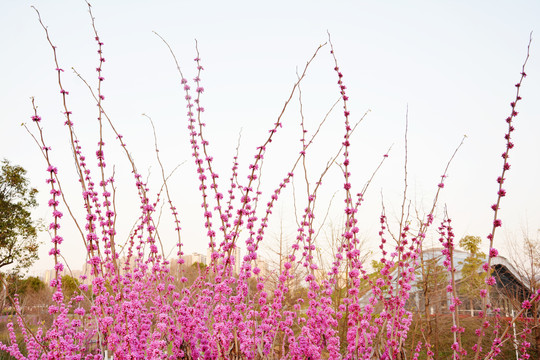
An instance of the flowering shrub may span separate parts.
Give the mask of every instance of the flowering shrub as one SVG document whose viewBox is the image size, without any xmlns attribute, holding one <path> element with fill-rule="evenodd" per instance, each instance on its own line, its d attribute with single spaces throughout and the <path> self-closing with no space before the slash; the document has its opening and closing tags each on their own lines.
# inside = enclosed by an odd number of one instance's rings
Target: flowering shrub
<svg viewBox="0 0 540 360">
<path fill-rule="evenodd" d="M 94 26 L 97 49 L 97 88 L 88 86 L 98 107 L 99 137 L 95 153 L 98 169 L 91 169 L 75 129 L 68 88 L 63 87 L 63 72 L 54 43 L 37 13 L 53 52 L 61 100 L 86 214 L 84 219 L 73 218 L 82 236 L 91 270 L 91 286 L 83 283 L 71 298 L 64 297 L 61 274 L 65 266 L 61 257 L 63 211 L 71 212 L 62 190 L 61 173 L 50 157 L 51 149 L 42 131 L 42 119 L 33 100 L 33 136 L 47 164 L 47 182 L 50 188 L 52 246 L 49 253 L 54 259 L 56 275 L 50 284 L 54 291 L 49 312 L 53 317 L 51 326 L 34 331 L 26 325 L 15 297 L 14 302 L 18 310 L 17 325 L 27 347 L 24 355 L 18 346 L 15 325 L 9 324 L 10 342 L 0 347 L 17 359 L 101 359 L 110 354 L 116 359 L 376 359 L 434 358 L 435 354 L 427 339 L 412 344 L 407 342 L 414 316 L 407 306 L 426 233 L 433 224 L 439 191 L 443 191 L 449 163 L 435 188 L 436 196 L 430 211 L 415 229 L 406 219 L 404 209 L 397 234 L 391 243 L 386 214 L 380 215 L 380 247 L 382 256 L 373 273 L 369 273 L 361 255 L 357 213 L 368 187 L 354 195 L 350 167 L 350 138 L 356 126 L 351 122 L 346 85 L 330 37 L 327 46 L 333 59 L 344 124 L 341 148 L 328 164 L 313 187 L 309 187 L 295 242 L 279 270 L 276 283 L 270 283 L 257 266 L 258 252 L 265 238 L 270 215 L 283 192 L 291 183 L 318 133 L 308 139 L 303 131 L 302 147 L 290 169 L 284 169 L 282 181 L 270 195 L 258 189 L 263 163 L 270 144 L 282 126 L 282 116 L 304 77 L 312 60 L 324 47 L 319 47 L 304 68 L 266 139 L 256 150 L 246 180 L 238 179 L 238 162 L 235 156 L 229 186 L 220 182 L 208 146 L 203 117 L 203 63 L 198 53 L 194 60 L 198 75 L 191 81 L 186 78 L 177 64 L 184 95 L 192 155 L 199 181 L 205 229 L 211 256 L 210 266 L 201 270 L 194 281 L 189 281 L 181 266 L 173 267 L 161 248 L 157 229 L 156 208 L 163 202 L 167 203 L 174 218 L 174 229 L 178 235 L 177 250 L 178 265 L 182 265 L 181 217 L 170 196 L 168 179 L 163 173 L 163 185 L 154 197 L 105 109 L 101 85 L 104 80 L 104 44 Z M 507 157 L 513 146 L 511 138 L 522 82 L 526 76 L 524 64 L 509 115 L 503 166 L 495 204 L 492 230 L 489 236 L 489 257 L 483 268 L 488 275 L 484 288 L 478 293 L 482 300 L 481 325 L 475 330 L 476 344 L 467 349 L 462 338 L 465 331 L 458 316 L 460 304 L 454 277 L 454 236 L 450 218 L 446 217 L 438 228 L 445 258 L 444 264 L 451 276 L 446 289 L 450 297 L 449 311 L 453 314 L 451 329 L 454 339 L 450 349 L 453 358 L 492 358 L 498 355 L 504 343 L 517 341 L 523 358 L 528 357 L 526 335 L 528 324 L 521 334 L 509 333 L 510 329 L 540 297 L 538 293 L 523 302 L 521 311 L 508 321 L 501 318 L 500 309 L 494 308 L 487 294 L 497 281 L 491 274 L 491 259 L 499 254 L 494 246 L 495 233 L 502 223 L 498 216 L 500 203 L 506 192 L 503 186 L 510 167 Z M 344 222 L 331 267 L 323 272 L 316 258 L 314 210 L 321 183 L 328 169 L 338 161 L 343 174 Z M 119 256 L 120 241 L 117 233 L 114 178 L 106 170 L 106 152 L 102 132 L 106 124 L 113 130 L 131 166 L 140 206 L 138 222 L 129 235 L 125 259 Z M 301 278 L 305 296 L 292 298 L 290 282 Z M 236 265 L 235 250 L 243 241 L 248 253 Z"/>
</svg>

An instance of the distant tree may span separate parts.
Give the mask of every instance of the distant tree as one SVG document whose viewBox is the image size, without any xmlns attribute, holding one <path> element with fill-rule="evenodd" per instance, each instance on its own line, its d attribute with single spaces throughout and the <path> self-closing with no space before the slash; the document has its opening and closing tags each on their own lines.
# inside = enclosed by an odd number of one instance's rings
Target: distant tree
<svg viewBox="0 0 540 360">
<path fill-rule="evenodd" d="M 47 287 L 46 285 L 40 278 L 32 276 L 27 278 L 22 278 L 16 275 L 11 276 L 15 280 L 10 282 L 9 292 L 11 296 L 18 294 L 20 297 L 39 292 Z"/>
<path fill-rule="evenodd" d="M 23 278 L 20 274 L 10 273 L 12 274 L 7 274 L 2 278 L 5 288 L 2 292 L 0 303 L 0 312 L 2 312 L 6 306 L 11 306 L 13 305 L 12 301 L 17 294 L 19 300 L 19 304 L 24 308 L 29 303 L 34 305 L 39 302 L 43 302 L 43 295 L 49 295 L 48 287 L 40 278 L 32 276 L 31 277 Z"/>
<path fill-rule="evenodd" d="M 37 205 L 35 197 L 37 193 L 37 189 L 29 187 L 29 182 L 26 176 L 26 170 L 20 166 L 10 164 L 9 161 L 4 159 L 2 163 L 0 175 L 0 269 L 10 265 L 15 265 L 15 270 L 27 268 L 38 258 L 38 252 L 37 231 L 34 223 L 31 218 L 30 209 Z"/>
<path fill-rule="evenodd" d="M 74 296 L 74 295 L 79 293 L 79 289 L 80 283 L 78 279 L 73 277 L 69 275 L 64 275 L 61 277 L 62 287 L 62 291 L 64 295 L 64 299 L 69 300 Z"/>
<path fill-rule="evenodd" d="M 458 290 L 459 295 L 464 297 L 464 299 L 468 299 L 469 305 L 469 309 L 473 312 L 475 299 L 478 302 L 479 294 L 479 289 L 483 286 L 486 276 L 486 274 L 481 268 L 486 259 L 486 255 L 480 251 L 481 238 L 477 236 L 470 236 L 470 235 L 462 238 L 459 242 L 460 247 L 467 251 L 469 254 L 462 264 L 462 280 Z"/>
<path fill-rule="evenodd" d="M 182 286 L 191 286 L 195 281 L 198 277 L 205 273 L 205 271 L 207 267 L 208 266 L 200 262 L 195 262 L 188 266 L 185 264 L 181 264 L 181 276 L 186 278 L 187 280 L 185 284 Z"/>
</svg>

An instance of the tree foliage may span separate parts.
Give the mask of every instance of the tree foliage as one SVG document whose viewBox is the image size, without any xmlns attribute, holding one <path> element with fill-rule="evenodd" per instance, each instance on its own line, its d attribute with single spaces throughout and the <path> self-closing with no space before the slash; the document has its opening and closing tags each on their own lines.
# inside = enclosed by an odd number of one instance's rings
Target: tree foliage
<svg viewBox="0 0 540 360">
<path fill-rule="evenodd" d="M 47 285 L 39 278 L 34 276 L 31 276 L 27 278 L 23 278 L 17 274 L 12 274 L 7 278 L 8 286 L 8 295 L 12 298 L 17 294 L 21 299 L 28 295 L 32 296 L 41 291 L 47 289 Z"/>
<path fill-rule="evenodd" d="M 479 289 L 483 286 L 486 277 L 486 273 L 481 268 L 485 261 L 486 255 L 480 251 L 480 246 L 482 241 L 481 237 L 468 235 L 462 238 L 459 242 L 460 247 L 466 250 L 470 254 L 464 261 L 462 265 L 462 277 L 461 285 L 459 288 L 459 292 L 462 297 L 469 300 L 469 307 L 470 309 L 474 308 L 473 301 L 479 301 L 478 294 Z"/>
<path fill-rule="evenodd" d="M 15 265 L 15 269 L 28 268 L 38 257 L 38 252 L 37 229 L 31 217 L 30 210 L 37 205 L 35 197 L 37 193 L 36 189 L 30 187 L 28 179 L 26 177 L 26 170 L 20 166 L 16 165 L 11 165 L 8 160 L 3 159 L 0 175 L 0 269 L 10 265 Z"/>
<path fill-rule="evenodd" d="M 62 290 L 65 298 L 70 299 L 79 292 L 80 281 L 76 278 L 73 277 L 69 275 L 64 275 L 61 277 L 62 285 Z"/>
</svg>

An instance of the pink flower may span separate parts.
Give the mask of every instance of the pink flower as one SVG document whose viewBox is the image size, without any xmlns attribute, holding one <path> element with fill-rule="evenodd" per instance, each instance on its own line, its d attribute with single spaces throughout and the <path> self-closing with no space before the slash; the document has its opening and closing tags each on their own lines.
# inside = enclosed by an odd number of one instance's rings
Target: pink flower
<svg viewBox="0 0 540 360">
<path fill-rule="evenodd" d="M 57 174 L 57 168 L 52 166 L 49 166 L 47 169 L 47 171 L 52 173 Z"/>
<path fill-rule="evenodd" d="M 60 236 L 57 236 L 53 237 L 51 241 L 56 244 L 61 244 L 63 242 L 63 238 Z"/>
</svg>

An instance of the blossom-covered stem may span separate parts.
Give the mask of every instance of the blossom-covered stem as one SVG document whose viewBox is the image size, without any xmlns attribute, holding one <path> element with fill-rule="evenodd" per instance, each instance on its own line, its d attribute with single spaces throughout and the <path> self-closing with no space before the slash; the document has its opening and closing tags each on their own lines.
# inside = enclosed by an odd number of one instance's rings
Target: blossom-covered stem
<svg viewBox="0 0 540 360">
<path fill-rule="evenodd" d="M 490 249 L 494 249 L 494 239 L 497 228 L 502 227 L 502 221 L 498 218 L 498 214 L 502 198 L 506 195 L 506 190 L 503 189 L 503 185 L 506 179 L 506 172 L 510 169 L 510 165 L 508 161 L 510 150 L 515 146 L 511 140 L 511 134 L 515 129 L 513 125 L 514 121 L 518 114 L 517 109 L 517 104 L 522 98 L 520 95 L 521 85 L 526 76 L 525 70 L 529 57 L 529 52 L 532 39 L 532 34 L 527 47 L 526 57 L 523 63 L 519 81 L 515 84 L 516 92 L 514 100 L 510 103 L 511 109 L 510 115 L 505 120 L 507 124 L 508 128 L 507 132 L 504 137 L 505 141 L 505 149 L 502 155 L 503 161 L 503 165 L 501 175 L 497 178 L 498 188 L 497 196 L 495 204 L 491 207 L 494 212 L 491 233 L 487 236 L 489 243 L 490 255 L 485 265 L 484 263 L 484 271 L 489 274 L 486 279 L 486 283 L 481 291 L 485 291 L 487 296 L 482 296 L 482 315 L 486 317 L 489 304 L 489 299 L 490 287 L 494 285 L 496 281 L 494 277 L 490 277 L 492 253 L 495 253 Z M 475 354 L 474 360 L 478 360 L 482 350 L 481 345 L 484 334 L 481 328 L 479 334 L 474 350 Z"/>
<path fill-rule="evenodd" d="M 153 226 L 152 215 L 154 208 L 149 203 L 150 201 L 147 194 L 148 190 L 145 183 L 141 180 L 142 178 L 137 169 L 134 160 L 128 150 L 122 135 L 117 130 L 112 121 L 105 110 L 102 105 L 98 103 L 98 98 L 92 88 L 84 78 L 74 69 L 75 74 L 84 82 L 96 102 L 100 107 L 102 116 L 106 118 L 109 125 L 113 131 L 131 166 L 133 175 L 135 179 L 135 183 L 141 204 L 141 208 L 145 210 L 146 216 L 141 217 L 143 227 L 148 226 L 150 243 L 154 241 L 152 234 L 153 232 Z M 116 221 L 116 216 L 115 205 L 113 201 L 113 210 L 114 214 L 113 221 L 113 225 Z M 157 252 L 153 244 L 152 247 L 153 250 L 151 258 L 154 259 L 154 257 Z M 109 183 L 111 183 L 113 179 L 109 179 Z"/>
<path fill-rule="evenodd" d="M 349 120 L 350 113 L 347 107 L 349 97 L 346 94 L 346 87 L 342 81 L 343 75 L 340 71 L 334 51 L 333 45 L 331 41 L 330 35 L 328 32 L 328 41 L 330 45 L 330 52 L 333 58 L 335 67 L 334 69 L 338 76 L 338 84 L 343 103 L 345 123 L 345 131 L 344 140 L 342 144 L 344 147 L 343 157 L 344 157 L 343 165 L 344 169 L 344 187 L 346 196 L 345 197 L 345 211 L 346 217 L 345 224 L 345 228 L 343 236 L 348 244 L 352 244 L 354 241 L 353 237 L 356 237 L 350 231 L 356 221 L 354 218 L 354 209 L 352 204 L 351 187 L 350 178 L 351 174 L 349 170 L 349 152 L 350 142 L 349 140 L 352 128 L 351 128 Z"/>
<path fill-rule="evenodd" d="M 26 321 L 20 304 L 18 295 L 16 294 L 13 299 L 9 294 L 8 297 L 12 303 L 16 314 L 18 324 L 21 330 L 24 339 L 26 350 L 30 355 L 39 355 L 40 350 L 45 354 L 49 353 L 48 349 L 44 343 L 42 336 L 42 330 L 38 329 L 34 334 L 34 332 Z M 4 351 L 17 359 L 27 359 L 20 350 L 17 339 L 18 337 L 15 332 L 14 323 L 11 321 L 6 324 L 7 332 L 12 346 L 7 346 L 2 342 L 0 342 L 0 350 Z"/>
<path fill-rule="evenodd" d="M 60 252 L 59 245 L 63 242 L 63 238 L 59 235 L 58 231 L 60 228 L 60 220 L 63 215 L 58 209 L 59 202 L 56 198 L 62 194 L 56 187 L 57 179 L 57 168 L 52 165 L 49 156 L 50 147 L 46 146 L 43 141 L 42 129 L 39 124 L 41 119 L 37 112 L 37 107 L 32 97 L 32 104 L 34 112 L 32 119 L 36 125 L 40 134 L 41 142 L 40 147 L 48 165 L 47 171 L 49 174 L 47 181 L 51 188 L 50 193 L 52 197 L 49 201 L 49 206 L 51 207 L 54 220 L 50 223 L 49 228 L 52 232 L 52 239 L 53 247 L 48 254 L 53 256 L 54 262 L 55 276 L 49 285 L 54 288 L 53 300 L 56 304 L 49 307 L 49 313 L 54 316 L 59 316 L 63 313 L 65 308 L 63 303 L 64 297 L 62 291 L 61 273 L 63 269 L 63 265 L 59 260 Z M 52 333 L 49 333 L 50 339 L 52 343 L 50 349 L 55 351 L 59 351 L 59 335 L 62 330 L 62 325 L 60 321 L 55 321 L 53 325 L 54 329 Z M 35 136 L 34 139 L 38 142 Z"/>
<path fill-rule="evenodd" d="M 321 130 L 321 128 L 334 108 L 337 102 L 335 102 L 320 123 L 317 129 L 313 134 L 308 142 L 303 144 L 302 148 L 294 163 L 284 178 L 280 183 L 278 187 L 274 190 L 266 207 L 265 214 L 261 221 L 260 225 L 256 232 L 257 233 L 256 240 L 252 246 L 252 248 L 247 248 L 250 252 L 250 259 L 257 248 L 259 243 L 263 240 L 266 226 L 268 226 L 268 221 L 275 203 L 278 201 L 279 196 L 293 178 L 296 168 L 304 156 L 307 150 Z M 326 169 L 321 176 L 316 185 L 321 185 L 324 174 L 335 161 L 341 152 L 342 150 L 342 146 L 338 153 L 327 165 Z M 293 246 L 293 256 L 296 250 Z M 233 166 L 233 176 L 235 170 Z M 310 196 L 308 193 L 308 199 Z"/>
<path fill-rule="evenodd" d="M 190 87 L 187 80 L 184 76 L 175 54 L 166 40 L 156 32 L 154 32 L 164 43 L 167 47 L 176 65 L 177 70 L 180 76 L 187 105 L 188 128 L 190 132 L 190 141 L 193 152 L 192 155 L 195 161 L 200 184 L 199 189 L 201 193 L 203 200 L 202 206 L 204 211 L 205 222 L 205 226 L 209 240 L 209 248 L 211 248 L 212 258 L 212 267 L 215 273 L 217 268 L 214 262 L 217 257 L 215 239 L 216 235 L 212 228 L 212 223 L 210 220 L 212 216 L 212 212 L 209 206 L 208 201 L 206 180 L 205 169 L 202 165 L 204 160 L 200 157 L 199 147 L 197 138 L 202 136 L 202 132 L 201 114 L 203 110 L 200 106 L 199 101 L 200 94 L 205 90 L 197 86 L 197 98 L 194 100 L 197 105 L 197 116 L 199 123 L 200 133 L 195 132 L 195 125 L 196 121 L 192 109 L 194 105 L 192 102 L 192 97 L 190 93 Z M 204 68 L 198 63 L 198 74 L 195 80 L 198 84 L 200 80 L 200 73 Z M 222 230 L 226 236 L 227 227 L 222 225 Z M 202 139 L 204 150 L 207 144 L 203 137 Z M 198 56 L 194 61 L 199 62 Z M 222 216 L 220 221 L 224 221 Z M 221 212 L 221 208 L 218 210 Z M 208 155 L 206 158 L 209 159 Z"/>
<path fill-rule="evenodd" d="M 537 293 L 531 296 L 530 300 L 523 300 L 521 308 L 506 325 L 506 327 L 502 333 L 498 337 L 503 340 L 494 348 L 493 347 L 484 358 L 487 359 L 491 359 L 495 352 L 506 342 L 510 340 L 516 340 L 511 336 L 507 336 L 514 323 L 516 323 L 521 316 L 530 309 L 532 303 L 540 302 L 540 292 L 537 291 Z"/>
<path fill-rule="evenodd" d="M 32 119 L 38 130 L 39 136 L 39 140 L 32 134 L 26 126 L 24 127 L 31 135 L 40 149 L 48 165 L 48 170 L 50 175 L 47 181 L 51 186 L 51 193 L 54 197 L 49 201 L 49 205 L 53 207 L 53 216 L 55 220 L 51 223 L 50 228 L 53 232 L 51 238 L 54 246 L 49 253 L 54 256 L 55 266 L 55 276 L 50 285 L 55 288 L 53 299 L 56 304 L 49 308 L 49 312 L 54 316 L 63 318 L 66 309 L 63 303 L 64 297 L 62 293 L 61 274 L 65 265 L 59 261 L 58 257 L 61 256 L 59 246 L 63 242 L 63 238 L 57 233 L 60 227 L 59 220 L 63 214 L 57 209 L 58 203 L 56 196 L 61 195 L 63 198 L 63 193 L 61 187 L 56 168 L 51 165 L 51 161 L 49 155 L 50 147 L 45 145 L 42 128 L 40 126 L 41 117 L 37 113 L 37 107 L 32 97 L 32 105 L 34 109 L 34 115 Z M 59 320 L 54 322 L 54 326 L 52 330 L 47 332 L 47 338 L 55 343 L 58 343 L 58 334 L 65 331 L 64 326 L 68 324 L 64 321 Z M 84 329 L 80 327 L 77 319 L 72 320 L 72 331 L 76 332 L 78 336 L 83 336 Z M 83 298 L 80 296 L 75 296 L 75 301 L 80 302 Z M 71 214 L 71 212 L 68 205 L 64 198 L 64 203 Z M 25 323 L 23 319 L 19 319 L 23 327 Z M 78 307 L 75 311 L 76 314 L 82 308 Z M 92 329 L 87 332 L 92 335 Z M 38 329 L 38 335 L 42 331 Z M 41 341 L 35 340 L 41 345 Z M 33 331 L 31 335 L 35 337 Z M 58 347 L 55 352 L 59 351 Z M 46 349 L 45 353 L 49 352 Z"/>
<path fill-rule="evenodd" d="M 270 130 L 270 134 L 264 143 L 257 148 L 257 154 L 254 156 L 255 160 L 251 167 L 251 173 L 248 177 L 249 181 L 245 189 L 247 189 L 245 196 L 248 197 L 253 182 L 256 178 L 255 173 L 258 167 L 259 162 L 262 162 L 266 148 L 272 141 L 272 139 L 278 128 L 282 126 L 281 120 L 290 102 L 299 83 L 302 81 L 306 74 L 309 66 L 316 56 L 318 52 L 324 45 L 324 44 L 318 47 L 312 57 L 306 64 L 302 73 L 298 81 L 294 84 L 290 94 L 277 118 L 274 128 Z M 239 234 L 238 232 L 247 203 L 244 202 L 234 222 L 236 227 L 232 233 L 233 237 L 231 240 L 234 243 Z"/>
<path fill-rule="evenodd" d="M 74 157 L 75 163 L 83 193 L 88 193 L 87 184 L 88 175 L 83 173 L 80 157 L 80 149 L 76 143 L 77 140 L 71 119 L 72 112 L 68 109 L 67 102 L 67 95 L 70 93 L 64 89 L 62 83 L 62 77 L 63 69 L 60 67 L 57 56 L 57 47 L 52 42 L 49 35 L 48 28 L 44 25 L 39 12 L 35 7 L 33 7 L 37 14 L 38 20 L 44 31 L 48 42 L 53 52 L 53 59 L 56 66 L 57 77 L 58 83 L 62 97 L 62 103 L 66 120 L 64 124 L 68 126 L 70 139 L 70 143 Z M 93 217 L 92 208 L 89 197 L 84 198 L 87 216 Z M 91 257 L 95 257 L 95 250 L 91 242 L 89 240 L 89 254 Z M 97 274 L 99 270 L 96 264 L 94 264 L 94 268 Z"/>
<path fill-rule="evenodd" d="M 211 178 L 211 187 L 214 191 L 215 200 L 217 204 L 214 209 L 218 211 L 222 225 L 225 238 L 227 237 L 227 233 L 228 223 L 223 215 L 224 214 L 221 203 L 223 196 L 218 190 L 218 185 L 217 180 L 219 176 L 213 169 L 213 157 L 210 156 L 207 148 L 209 144 L 208 140 L 204 136 L 203 128 L 205 124 L 202 120 L 202 113 L 205 111 L 200 102 L 200 98 L 204 90 L 201 84 L 201 73 L 204 69 L 200 61 L 200 55 L 197 41 L 195 41 L 195 45 L 197 56 L 195 59 L 197 66 L 197 75 L 194 79 L 196 86 L 196 91 L 197 95 L 195 100 L 197 116 L 197 120 L 199 127 L 198 135 L 200 139 L 202 148 L 207 166 L 207 170 L 209 171 Z M 191 111 L 190 107 L 189 111 Z"/>
<path fill-rule="evenodd" d="M 238 172 L 237 172 L 239 164 L 238 161 L 240 145 L 241 137 L 241 130 L 238 137 L 237 145 L 235 150 L 235 154 L 233 158 L 233 164 L 231 168 L 231 176 L 229 179 L 230 183 L 228 193 L 228 199 L 226 205 L 227 205 L 225 213 L 227 223 L 231 217 L 232 219 L 232 212 L 234 208 L 232 204 L 233 200 L 236 198 L 235 193 L 235 189 L 240 189 L 241 185 L 238 182 Z"/>
<path fill-rule="evenodd" d="M 112 205 L 114 209 L 111 209 L 110 193 L 107 186 L 113 182 L 113 178 L 107 179 L 105 175 L 105 161 L 103 148 L 105 144 L 103 141 L 103 126 L 102 122 L 103 112 L 102 102 L 105 98 L 102 94 L 101 90 L 104 79 L 102 72 L 105 59 L 103 55 L 103 43 L 97 31 L 95 24 L 95 17 L 93 16 L 91 4 L 86 0 L 91 21 L 92 27 L 98 47 L 97 51 L 99 59 L 98 67 L 96 69 L 98 74 L 97 93 L 98 121 L 99 127 L 99 134 L 98 149 L 96 154 L 101 175 L 101 179 L 100 183 L 102 190 L 102 194 L 104 198 L 103 205 L 106 209 L 106 219 L 102 220 L 103 236 L 105 242 L 105 246 L 111 251 L 111 257 L 115 275 L 119 273 L 116 250 L 115 239 L 116 232 L 115 227 L 116 211 L 114 202 Z"/>
<path fill-rule="evenodd" d="M 50 224 L 49 229 L 52 230 L 53 247 L 49 254 L 53 256 L 55 267 L 55 278 L 58 279 L 60 278 L 59 274 L 61 271 L 58 259 L 60 252 L 58 245 L 62 243 L 63 239 L 59 236 L 58 231 L 60 227 L 59 220 L 61 219 L 62 215 L 57 208 L 59 204 L 57 198 L 61 193 L 56 188 L 57 178 L 56 180 L 57 168 L 52 165 L 49 158 L 49 153 L 50 147 L 47 147 L 43 141 L 42 129 L 39 124 L 41 118 L 38 114 L 34 99 L 32 97 L 32 105 L 34 112 L 34 116 L 32 116 L 32 120 L 36 125 L 40 134 L 41 144 L 39 144 L 48 166 L 47 170 L 49 173 L 49 178 L 45 181 L 50 185 L 51 189 L 50 191 L 52 198 L 49 202 L 49 206 L 52 207 L 52 211 L 54 219 L 54 222 Z M 38 142 L 36 138 L 33 139 Z"/>
<path fill-rule="evenodd" d="M 177 244 L 178 250 L 177 255 L 180 261 L 184 254 L 182 248 L 182 243 L 180 230 L 181 230 L 179 216 L 177 209 L 174 205 L 171 198 L 168 185 L 168 180 L 172 173 L 166 178 L 163 164 L 159 155 L 158 145 L 156 132 L 154 124 L 151 118 L 147 115 L 143 114 L 150 122 L 153 132 L 156 158 L 160 167 L 163 183 L 162 188 L 165 188 L 165 193 L 167 197 L 167 201 L 170 207 L 170 209 L 174 218 L 175 227 L 174 229 L 177 235 Z M 176 170 L 176 168 L 172 171 Z"/>
<path fill-rule="evenodd" d="M 439 241 L 442 243 L 443 247 L 442 253 L 446 259 L 443 262 L 450 277 L 446 291 L 446 292 L 451 294 L 451 302 L 449 309 L 452 314 L 452 321 L 453 323 L 451 329 L 454 339 L 453 345 L 451 347 L 453 351 L 453 359 L 457 360 L 466 354 L 466 353 L 462 346 L 461 335 L 466 329 L 460 326 L 459 308 L 462 303 L 458 296 L 455 278 L 455 271 L 453 254 L 454 250 L 454 234 L 451 225 L 451 220 L 448 216 L 445 209 L 445 218 L 438 230 L 440 235 Z"/>
<path fill-rule="evenodd" d="M 310 274 L 306 279 L 310 289 L 311 298 L 310 303 L 310 311 L 316 311 L 316 307 L 320 305 L 323 307 L 317 316 L 321 316 L 325 312 L 323 309 L 328 308 L 324 303 L 320 293 L 323 289 L 317 285 L 313 273 L 317 268 L 310 251 L 314 249 L 313 239 L 314 233 L 313 224 L 316 195 L 324 177 L 327 172 L 340 155 L 343 149 L 343 144 L 337 153 L 327 164 L 320 176 L 313 191 L 308 194 L 308 203 L 299 226 L 297 239 L 296 243 L 292 245 L 292 253 L 289 257 L 289 261 L 296 261 L 295 252 L 300 249 L 300 243 L 304 244 L 304 250 L 300 260 L 307 269 Z M 266 215 L 263 219 L 260 227 L 258 231 L 257 243 L 261 240 L 273 204 L 277 199 L 281 191 L 287 184 L 294 173 L 295 168 L 304 157 L 307 149 L 321 129 L 321 127 L 335 105 L 334 104 L 308 142 L 304 140 L 302 148 L 296 161 L 286 177 L 281 183 L 272 196 L 271 200 L 267 205 Z M 335 344 L 339 344 L 339 338 L 333 338 L 334 334 L 331 329 L 327 329 L 328 340 L 333 339 L 330 343 L 335 343 L 332 347 L 333 351 Z M 325 296 L 330 296 L 333 290 L 328 286 L 332 283 L 327 282 L 324 288 Z M 289 268 L 286 266 L 281 275 L 284 279 L 288 276 Z M 254 252 L 254 249 L 248 248 L 249 252 Z M 332 320 L 328 317 L 324 323 Z M 312 331 L 319 331 L 313 328 Z M 310 321 L 308 324 L 313 325 Z M 315 304 L 315 308 L 311 307 Z"/>
</svg>

